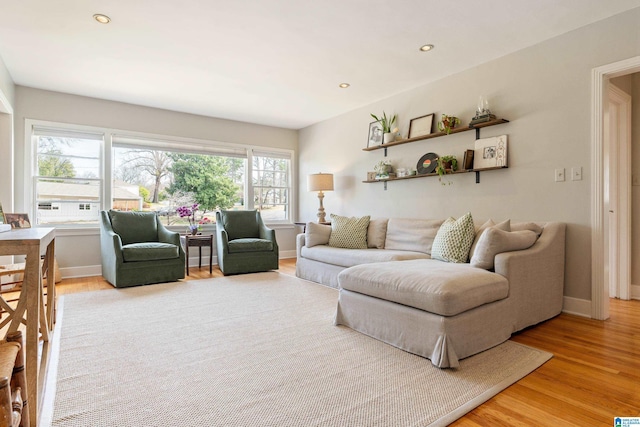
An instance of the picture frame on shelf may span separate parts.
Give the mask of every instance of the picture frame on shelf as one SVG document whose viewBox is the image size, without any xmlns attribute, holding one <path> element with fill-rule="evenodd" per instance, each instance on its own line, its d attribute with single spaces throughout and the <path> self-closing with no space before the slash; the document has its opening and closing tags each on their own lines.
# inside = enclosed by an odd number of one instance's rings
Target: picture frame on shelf
<svg viewBox="0 0 640 427">
<path fill-rule="evenodd" d="M 6 223 L 10 224 L 12 229 L 16 229 L 31 228 L 31 225 L 28 214 L 24 213 L 5 213 L 4 215 Z"/>
<path fill-rule="evenodd" d="M 383 143 L 383 130 L 382 126 L 378 121 L 370 122 L 368 135 L 367 148 L 378 146 Z"/>
<path fill-rule="evenodd" d="M 376 172 L 374 171 L 372 172 L 367 172 L 367 181 L 374 181 L 376 178 Z"/>
<path fill-rule="evenodd" d="M 433 126 L 434 113 L 426 115 L 412 119 L 410 121 L 408 137 L 409 139 L 417 137 L 431 134 Z"/>
<path fill-rule="evenodd" d="M 507 147 L 508 143 L 506 134 L 494 137 L 479 139 L 475 141 L 475 147 L 473 159 L 473 168 L 476 169 L 492 168 L 497 167 L 507 167 Z"/>
</svg>

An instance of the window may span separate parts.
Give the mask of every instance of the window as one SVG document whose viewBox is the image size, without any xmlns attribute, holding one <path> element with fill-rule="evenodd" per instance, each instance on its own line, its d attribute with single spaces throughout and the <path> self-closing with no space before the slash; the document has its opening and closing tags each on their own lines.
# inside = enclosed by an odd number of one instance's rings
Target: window
<svg viewBox="0 0 640 427">
<path fill-rule="evenodd" d="M 189 219 L 178 216 L 177 207 L 199 204 L 195 220 L 203 225 L 215 222 L 215 211 L 221 209 L 259 209 L 266 223 L 291 222 L 291 166 L 292 152 L 288 150 L 259 151 L 247 146 L 198 140 L 158 137 L 147 134 L 122 133 L 118 131 L 77 126 L 28 121 L 31 125 L 34 151 L 33 160 L 34 168 L 33 190 L 37 224 L 60 225 L 68 226 L 97 225 L 100 210 L 109 209 L 157 212 L 166 226 L 187 226 Z"/>
<path fill-rule="evenodd" d="M 97 224 L 98 218 L 98 210 L 91 210 L 91 204 L 101 205 L 103 180 L 101 171 L 103 135 L 96 133 L 87 133 L 55 128 L 35 127 L 33 133 L 36 156 L 34 187 L 35 206 L 37 206 L 36 224 L 62 224 L 66 225 Z"/>
<path fill-rule="evenodd" d="M 280 153 L 268 153 L 256 151 L 253 153 L 252 172 L 252 183 L 254 208 L 259 210 L 265 222 L 269 222 L 290 220 L 290 156 Z"/>
</svg>

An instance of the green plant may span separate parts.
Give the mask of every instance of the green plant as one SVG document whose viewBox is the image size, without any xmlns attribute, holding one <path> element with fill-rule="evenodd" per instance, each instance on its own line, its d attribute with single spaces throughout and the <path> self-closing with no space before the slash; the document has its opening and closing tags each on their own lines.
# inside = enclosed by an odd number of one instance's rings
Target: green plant
<svg viewBox="0 0 640 427">
<path fill-rule="evenodd" d="M 391 132 L 391 127 L 395 122 L 397 118 L 397 113 L 390 117 L 387 117 L 386 113 L 384 111 L 383 114 L 380 118 L 373 114 L 370 115 L 376 120 L 376 121 L 380 123 L 382 127 L 383 133 L 387 133 Z"/>
<path fill-rule="evenodd" d="M 452 155 L 445 155 L 447 156 L 442 156 L 438 158 L 438 162 L 435 171 L 439 176 L 439 181 L 444 185 L 446 184 L 442 180 L 443 176 L 449 171 L 453 172 L 457 170 L 458 166 L 457 158 Z M 449 181 L 448 184 L 452 184 Z"/>
<path fill-rule="evenodd" d="M 438 127 L 439 131 L 444 132 L 448 135 L 451 131 L 456 126 L 460 124 L 460 119 L 454 116 L 450 116 L 443 114 L 441 119 L 438 123 Z"/>
</svg>

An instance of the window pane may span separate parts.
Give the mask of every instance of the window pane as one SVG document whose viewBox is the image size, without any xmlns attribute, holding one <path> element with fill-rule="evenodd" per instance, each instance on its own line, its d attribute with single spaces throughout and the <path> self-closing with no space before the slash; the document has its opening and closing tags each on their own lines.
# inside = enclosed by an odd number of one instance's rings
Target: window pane
<svg viewBox="0 0 640 427">
<path fill-rule="evenodd" d="M 276 221 L 283 221 L 289 219 L 289 180 L 290 160 L 286 158 L 263 156 L 253 156 L 253 162 L 252 179 L 255 208 L 259 210 L 265 222 Z"/>
<path fill-rule="evenodd" d="M 37 224 L 97 224 L 101 201 L 102 178 L 101 173 L 101 140 L 65 137 L 57 133 L 56 136 L 39 135 L 37 139 L 37 163 L 38 169 L 35 185 L 37 208 Z"/>
<path fill-rule="evenodd" d="M 179 216 L 175 209 L 181 206 L 191 206 L 197 203 L 199 206 L 195 216 L 195 221 L 202 224 L 208 224 L 215 220 L 215 209 L 244 209 L 244 199 L 246 159 L 242 158 L 151 149 L 149 147 L 131 148 L 130 141 L 127 147 L 114 147 L 113 152 L 113 208 L 124 210 L 142 210 L 158 212 L 165 225 L 189 225 L 189 218 Z"/>
</svg>

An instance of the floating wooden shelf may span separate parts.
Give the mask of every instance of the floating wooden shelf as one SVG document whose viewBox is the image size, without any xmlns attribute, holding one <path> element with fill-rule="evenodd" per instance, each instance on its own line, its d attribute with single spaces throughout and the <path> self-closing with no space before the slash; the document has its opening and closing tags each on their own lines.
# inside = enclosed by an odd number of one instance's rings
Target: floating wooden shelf
<svg viewBox="0 0 640 427">
<path fill-rule="evenodd" d="M 417 137 L 394 141 L 389 143 L 371 147 L 363 148 L 363 151 L 372 151 L 382 149 L 423 140 L 445 136 L 448 135 L 444 132 L 437 132 Z M 505 119 L 496 119 L 494 120 L 470 126 L 454 128 L 450 131 L 449 135 L 473 130 L 475 129 L 479 134 L 479 129 L 485 127 L 494 126 L 499 124 L 508 123 L 509 121 Z"/>
<path fill-rule="evenodd" d="M 409 179 L 430 177 L 439 176 L 437 173 L 431 173 L 429 174 L 422 174 L 412 175 L 401 177 L 397 177 L 384 179 L 374 180 L 365 180 L 361 182 L 365 183 L 373 183 L 393 181 L 404 180 Z M 475 172 L 478 175 L 480 172 L 485 171 L 495 170 L 509 168 L 506 166 L 498 166 L 496 167 L 484 168 L 480 169 L 458 170 L 454 172 L 449 172 L 445 175 L 469 173 Z"/>
</svg>

